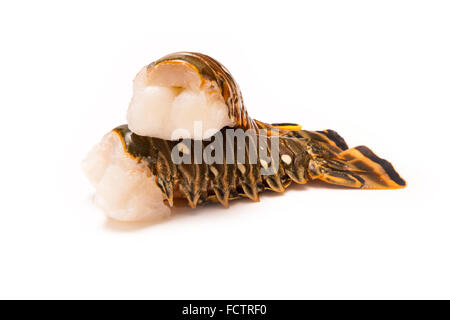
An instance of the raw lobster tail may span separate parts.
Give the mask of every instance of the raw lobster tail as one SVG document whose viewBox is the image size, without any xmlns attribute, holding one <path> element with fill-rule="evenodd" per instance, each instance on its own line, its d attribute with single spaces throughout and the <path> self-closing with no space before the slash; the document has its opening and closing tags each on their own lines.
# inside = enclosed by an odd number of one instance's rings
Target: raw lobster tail
<svg viewBox="0 0 450 320">
<path fill-rule="evenodd" d="M 151 63 L 147 67 L 147 75 L 151 78 L 151 73 L 156 72 L 167 66 L 181 64 L 187 65 L 197 73 L 202 80 L 202 87 L 206 88 L 208 92 L 215 92 L 219 93 L 226 105 L 229 118 L 235 127 L 241 128 L 245 130 L 252 129 L 258 132 L 260 129 L 269 130 L 273 127 L 271 124 L 266 123 L 252 119 L 247 112 L 239 86 L 228 70 L 218 61 L 204 54 L 192 52 L 177 52 L 165 56 Z"/>
<path fill-rule="evenodd" d="M 150 217 L 154 219 L 167 216 L 176 198 L 185 199 L 191 207 L 208 202 L 218 202 L 227 207 L 230 200 L 245 197 L 258 202 L 259 194 L 267 190 L 282 192 L 292 183 L 303 184 L 313 180 L 354 188 L 392 189 L 405 187 L 406 183 L 389 162 L 376 156 L 371 150 L 364 146 L 349 149 L 344 139 L 333 130 L 307 131 L 296 123 L 283 123 L 271 124 L 253 119 L 247 113 L 239 86 L 225 67 L 214 59 L 201 53 L 177 52 L 166 56 L 142 68 L 136 76 L 133 85 L 133 95 L 127 110 L 127 125 L 118 127 L 104 137 L 88 156 L 84 166 L 87 173 L 97 190 L 98 202 L 111 217 L 120 220 L 136 220 Z"/>
<path fill-rule="evenodd" d="M 211 91 L 218 90 L 222 96 L 228 108 L 228 116 L 236 126 L 246 129 L 258 129 L 252 118 L 250 118 L 245 107 L 239 86 L 230 73 L 220 62 L 204 54 L 192 52 L 178 52 L 167 55 L 148 65 L 146 70 L 150 71 L 164 65 L 178 63 L 187 63 L 197 70 L 203 80 L 209 83 Z"/>
</svg>

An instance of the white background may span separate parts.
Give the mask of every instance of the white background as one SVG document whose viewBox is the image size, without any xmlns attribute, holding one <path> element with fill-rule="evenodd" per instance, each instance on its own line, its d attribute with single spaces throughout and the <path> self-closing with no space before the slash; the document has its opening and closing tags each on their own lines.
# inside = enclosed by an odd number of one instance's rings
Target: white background
<svg viewBox="0 0 450 320">
<path fill-rule="evenodd" d="M 7 1 L 0 3 L 0 103 L 1 109 L 0 298 L 223 298 L 450 298 L 450 246 L 448 115 L 450 101 L 450 4 L 445 1 L 245 1 L 169 1 L 38 1 Z M 218 59 L 230 70 L 241 86 L 249 113 L 256 119 L 269 122 L 297 122 L 307 129 L 320 130 L 330 128 L 339 132 L 352 147 L 363 143 L 391 162 L 410 185 L 405 189 L 389 191 L 350 190 L 314 184 L 292 188 L 283 195 L 266 194 L 258 204 L 244 200 L 234 202 L 228 210 L 216 205 L 176 211 L 173 218 L 157 225 L 125 224 L 108 221 L 92 203 L 93 189 L 80 171 L 80 162 L 91 147 L 109 130 L 124 122 L 133 77 L 142 66 L 172 51 L 200 51 Z"/>
</svg>

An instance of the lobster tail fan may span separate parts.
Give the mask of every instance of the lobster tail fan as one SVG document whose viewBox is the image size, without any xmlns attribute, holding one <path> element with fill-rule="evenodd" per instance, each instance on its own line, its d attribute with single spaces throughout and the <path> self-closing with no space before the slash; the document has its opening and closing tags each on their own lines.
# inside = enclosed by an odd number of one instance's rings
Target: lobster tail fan
<svg viewBox="0 0 450 320">
<path fill-rule="evenodd" d="M 343 151 L 339 156 L 344 160 L 346 164 L 350 166 L 353 173 L 363 179 L 364 181 L 362 188 L 373 189 L 397 189 L 406 187 L 406 181 L 399 175 L 390 162 L 377 156 L 372 150 L 365 146 L 359 146 L 357 147 Z"/>
<path fill-rule="evenodd" d="M 318 179 L 333 184 L 355 188 L 372 189 L 397 189 L 406 187 L 406 181 L 399 175 L 390 162 L 377 156 L 372 150 L 365 146 L 360 146 L 349 149 L 344 139 L 336 132 L 332 130 L 328 130 L 312 132 L 302 130 L 301 132 L 303 137 L 311 139 L 312 143 L 317 146 L 321 146 L 320 150 L 327 150 L 327 152 L 313 158 L 310 165 L 309 172 L 312 179 Z"/>
</svg>

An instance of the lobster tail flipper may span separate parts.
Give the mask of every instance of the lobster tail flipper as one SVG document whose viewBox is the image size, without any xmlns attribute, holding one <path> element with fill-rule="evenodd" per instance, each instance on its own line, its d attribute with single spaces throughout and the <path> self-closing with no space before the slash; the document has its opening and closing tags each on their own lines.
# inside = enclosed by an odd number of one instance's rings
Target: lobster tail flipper
<svg viewBox="0 0 450 320">
<path fill-rule="evenodd" d="M 314 145 L 322 146 L 318 149 L 323 149 L 327 148 L 328 152 L 313 156 L 308 169 L 310 175 L 312 179 L 318 179 L 328 183 L 355 188 L 372 189 L 395 189 L 407 187 L 404 179 L 399 175 L 390 162 L 379 157 L 366 146 L 359 146 L 354 148 L 348 149 L 345 140 L 334 131 L 330 130 L 325 131 L 309 132 L 302 131 L 303 135 L 307 136 Z M 335 152 L 329 153 L 330 148 Z"/>
<path fill-rule="evenodd" d="M 377 156 L 375 153 L 365 146 L 358 146 L 358 147 L 346 150 L 341 153 L 340 157 L 344 159 L 345 163 L 349 165 L 353 173 L 363 179 L 364 181 L 362 188 L 373 189 L 394 189 L 407 187 L 404 179 L 399 175 L 390 162 Z"/>
</svg>

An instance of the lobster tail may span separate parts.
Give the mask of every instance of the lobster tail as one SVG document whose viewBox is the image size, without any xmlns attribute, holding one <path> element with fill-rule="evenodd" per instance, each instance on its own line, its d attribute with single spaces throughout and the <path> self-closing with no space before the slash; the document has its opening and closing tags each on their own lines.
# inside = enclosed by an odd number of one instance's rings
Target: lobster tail
<svg viewBox="0 0 450 320">
<path fill-rule="evenodd" d="M 328 130 L 315 132 L 311 132 L 302 130 L 301 133 L 305 138 L 311 139 L 312 151 L 312 157 L 308 169 L 309 174 L 312 179 L 318 179 L 328 183 L 354 188 L 375 189 L 393 189 L 404 188 L 406 184 L 405 180 L 399 175 L 390 162 L 377 156 L 372 150 L 365 146 L 360 146 L 349 149 L 344 139 L 333 130 Z"/>
</svg>

